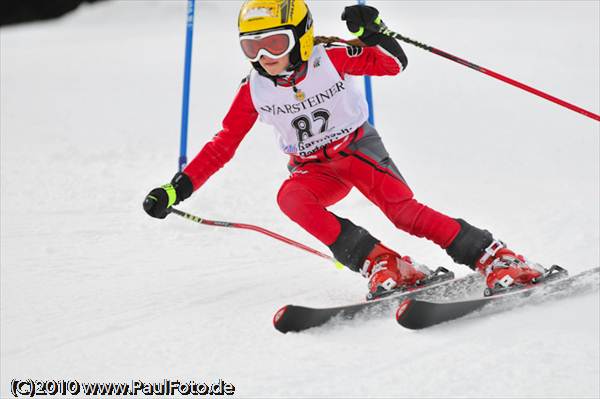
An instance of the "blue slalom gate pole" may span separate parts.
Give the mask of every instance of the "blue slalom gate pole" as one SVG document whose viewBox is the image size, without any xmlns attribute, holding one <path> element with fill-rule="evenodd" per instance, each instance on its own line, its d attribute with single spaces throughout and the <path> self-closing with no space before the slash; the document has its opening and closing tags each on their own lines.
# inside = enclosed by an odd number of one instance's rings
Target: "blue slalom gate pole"
<svg viewBox="0 0 600 399">
<path fill-rule="evenodd" d="M 374 118 L 374 109 L 372 92 L 371 77 L 369 76 L 365 76 L 364 79 L 365 89 L 366 99 L 368 104 L 369 116 L 368 120 L 371 125 L 373 126 L 375 125 Z"/>
<path fill-rule="evenodd" d="M 188 0 L 187 7 L 187 26 L 186 35 L 185 58 L 182 107 L 181 127 L 180 148 L 180 152 L 178 170 L 181 172 L 187 164 L 187 138 L 188 126 L 189 104 L 189 99 L 191 72 L 192 45 L 194 20 L 195 0 Z"/>
<path fill-rule="evenodd" d="M 374 108 L 372 90 L 371 76 L 364 76 L 364 82 L 366 99 L 368 104 L 369 116 L 368 120 L 371 125 L 375 126 L 374 117 Z M 366 5 L 366 0 L 358 0 L 358 5 Z"/>
</svg>

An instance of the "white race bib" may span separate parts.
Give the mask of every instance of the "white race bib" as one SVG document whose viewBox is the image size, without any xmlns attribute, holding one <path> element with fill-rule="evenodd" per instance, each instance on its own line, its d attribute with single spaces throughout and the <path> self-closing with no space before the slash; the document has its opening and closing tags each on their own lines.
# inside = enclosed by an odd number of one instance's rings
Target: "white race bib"
<svg viewBox="0 0 600 399">
<path fill-rule="evenodd" d="M 273 126 L 279 145 L 283 152 L 303 157 L 307 157 L 328 144 L 350 134 L 362 125 L 368 118 L 368 108 L 365 98 L 352 79 L 342 79 L 329 58 L 323 45 L 316 45 L 308 63 L 308 69 L 305 78 L 295 86 L 304 94 L 304 101 L 297 100 L 292 87 L 275 86 L 273 81 L 253 71 L 250 76 L 250 88 L 253 103 L 262 121 Z"/>
</svg>

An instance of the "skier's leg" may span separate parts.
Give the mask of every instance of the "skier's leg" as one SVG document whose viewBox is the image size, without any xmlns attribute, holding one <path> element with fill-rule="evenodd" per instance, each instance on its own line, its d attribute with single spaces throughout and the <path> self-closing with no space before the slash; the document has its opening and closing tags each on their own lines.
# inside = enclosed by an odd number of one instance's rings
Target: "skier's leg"
<svg viewBox="0 0 600 399">
<path fill-rule="evenodd" d="M 389 156 L 377 132 L 370 126 L 366 124 L 364 137 L 351 146 L 348 156 L 352 158 L 352 165 L 348 178 L 363 194 L 380 208 L 396 227 L 418 237 L 425 237 L 445 249 L 451 244 L 461 229 L 460 223 L 456 220 L 432 209 L 414 199 L 413 193 Z"/>
<path fill-rule="evenodd" d="M 365 196 L 375 203 L 398 228 L 418 237 L 424 237 L 434 242 L 444 249 L 456 263 L 463 264 L 486 275 L 488 286 L 492 287 L 497 283 L 508 286 L 514 282 L 525 283 L 540 275 L 541 266 L 528 261 L 522 256 L 516 254 L 499 241 L 494 239 L 490 232 L 473 226 L 461 219 L 453 219 L 420 203 L 413 198 L 413 194 L 386 151 L 377 132 L 371 127 L 367 125 L 362 139 L 352 145 L 349 155 L 354 161 L 348 178 Z"/>
<path fill-rule="evenodd" d="M 340 234 L 341 226 L 337 217 L 328 211 L 325 207 L 335 204 L 347 195 L 351 189 L 349 185 L 332 174 L 328 174 L 325 167 L 320 164 L 310 164 L 296 169 L 292 174 L 282 185 L 277 196 L 277 201 L 280 208 L 287 216 L 326 245 L 331 245 Z"/>
<path fill-rule="evenodd" d="M 354 224 L 350 221 L 327 211 L 326 207 L 332 205 L 342 199 L 349 193 L 351 186 L 331 171 L 331 164 L 325 163 L 313 163 L 294 169 L 293 174 L 284 182 L 279 191 L 277 199 L 280 208 L 287 216 L 330 248 L 335 258 L 340 262 L 352 270 L 358 272 L 368 254 L 370 253 L 379 241 L 363 228 Z"/>
</svg>

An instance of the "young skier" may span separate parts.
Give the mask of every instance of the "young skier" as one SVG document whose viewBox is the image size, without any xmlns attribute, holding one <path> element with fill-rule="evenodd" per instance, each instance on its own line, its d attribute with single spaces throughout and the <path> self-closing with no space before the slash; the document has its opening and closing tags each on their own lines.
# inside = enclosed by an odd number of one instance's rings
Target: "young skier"
<svg viewBox="0 0 600 399">
<path fill-rule="evenodd" d="M 481 272 L 490 288 L 529 283 L 545 269 L 510 250 L 487 231 L 473 226 L 461 219 L 451 218 L 418 202 L 387 152 L 377 131 L 368 122 L 368 109 L 363 95 L 345 79 L 349 75 L 396 75 L 406 69 L 407 57 L 396 40 L 372 30 L 383 24 L 375 8 L 362 5 L 346 7 L 342 16 L 350 30 L 364 43 L 365 47 L 342 44 L 314 45 L 313 20 L 304 0 L 250 0 L 243 4 L 238 18 L 239 37 L 242 50 L 254 68 L 243 81 L 219 132 L 202 149 L 182 173 L 177 173 L 170 183 L 151 191 L 144 200 L 144 209 L 151 217 L 166 218 L 170 207 L 186 199 L 232 158 L 238 146 L 257 119 L 274 126 L 280 149 L 290 155 L 289 168 L 291 175 L 282 185 L 277 196 L 278 205 L 287 216 L 330 248 L 335 258 L 350 269 L 367 277 L 370 296 L 375 297 L 399 287 L 414 285 L 426 278 L 432 271 L 385 246 L 365 229 L 325 209 L 339 201 L 354 187 L 383 211 L 396 227 L 412 235 L 429 239 L 444 249 L 454 261 Z"/>
</svg>

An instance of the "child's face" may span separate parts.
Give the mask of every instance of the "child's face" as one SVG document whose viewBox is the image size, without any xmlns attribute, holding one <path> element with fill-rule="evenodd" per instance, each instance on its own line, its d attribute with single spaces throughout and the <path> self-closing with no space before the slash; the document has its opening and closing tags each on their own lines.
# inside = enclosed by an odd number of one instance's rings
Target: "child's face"
<svg viewBox="0 0 600 399">
<path fill-rule="evenodd" d="M 269 75 L 274 76 L 279 74 L 285 71 L 289 64 L 289 54 L 287 54 L 281 58 L 275 59 L 271 58 L 264 55 L 260 57 L 259 62 L 260 64 L 265 70 Z"/>
</svg>

